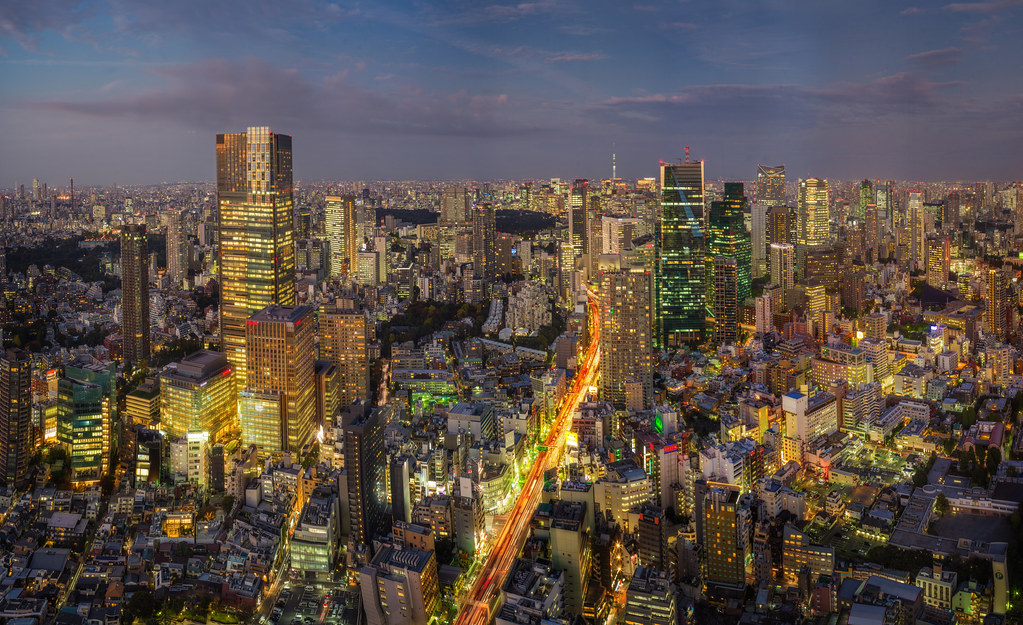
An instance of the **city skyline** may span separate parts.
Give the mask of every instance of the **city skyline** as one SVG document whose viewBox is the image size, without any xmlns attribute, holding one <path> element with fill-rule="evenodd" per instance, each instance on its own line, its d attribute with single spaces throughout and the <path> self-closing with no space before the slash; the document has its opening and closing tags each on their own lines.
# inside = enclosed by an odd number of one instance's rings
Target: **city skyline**
<svg viewBox="0 0 1023 625">
<path fill-rule="evenodd" d="M 11 10 L 1 38 L 0 81 L 9 86 L 0 97 L 0 119 L 9 130 L 0 158 L 4 186 L 37 178 L 103 185 L 206 179 L 214 161 L 208 134 L 259 123 L 290 133 L 299 141 L 298 178 L 406 179 L 588 177 L 610 175 L 612 151 L 622 178 L 654 176 L 653 162 L 676 157 L 687 144 L 707 163 L 711 178 L 750 179 L 757 163 L 787 163 L 789 177 L 1010 180 L 1019 176 L 1023 91 L 1018 75 L 1021 5 L 1017 2 L 967 2 L 928 6 L 873 4 L 852 13 L 839 7 L 755 5 L 677 3 L 618 5 L 549 0 L 484 6 L 325 3 L 310 1 L 288 6 L 193 5 L 130 6 L 117 2 L 42 1 Z"/>
</svg>

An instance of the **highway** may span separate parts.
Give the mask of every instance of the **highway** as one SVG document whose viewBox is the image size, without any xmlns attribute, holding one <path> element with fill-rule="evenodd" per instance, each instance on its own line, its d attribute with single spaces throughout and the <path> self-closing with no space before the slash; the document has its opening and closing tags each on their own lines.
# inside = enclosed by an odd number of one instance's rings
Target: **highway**
<svg viewBox="0 0 1023 625">
<path fill-rule="evenodd" d="M 599 311 L 594 294 L 590 291 L 590 342 L 579 366 L 571 388 L 560 406 L 552 426 L 516 500 L 481 569 L 470 589 L 455 621 L 456 625 L 488 625 L 500 601 L 500 589 L 507 574 L 528 536 L 531 519 L 538 506 L 544 484 L 543 474 L 547 470 L 560 465 L 575 410 L 596 382 L 599 371 Z"/>
</svg>

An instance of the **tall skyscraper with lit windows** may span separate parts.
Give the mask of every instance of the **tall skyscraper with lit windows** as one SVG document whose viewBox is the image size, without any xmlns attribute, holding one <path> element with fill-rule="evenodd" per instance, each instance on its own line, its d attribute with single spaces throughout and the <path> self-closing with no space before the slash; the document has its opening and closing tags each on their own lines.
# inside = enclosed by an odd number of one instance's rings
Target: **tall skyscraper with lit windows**
<svg viewBox="0 0 1023 625">
<path fill-rule="evenodd" d="M 255 313 L 275 303 L 287 306 L 295 304 L 295 258 L 291 136 L 275 133 L 265 127 L 250 127 L 242 133 L 216 135 L 219 246 L 220 324 L 222 347 L 232 365 L 237 386 L 242 389 L 246 382 L 246 320 Z"/>
<path fill-rule="evenodd" d="M 320 354 L 322 359 L 331 362 L 337 367 L 340 390 L 338 403 L 342 410 L 346 409 L 352 402 L 361 399 L 368 399 L 370 393 L 369 384 L 369 361 L 367 348 L 368 336 L 367 318 L 362 311 L 339 308 L 335 305 L 321 308 L 320 317 Z"/>
<path fill-rule="evenodd" d="M 656 295 L 657 343 L 663 347 L 702 343 L 707 337 L 707 311 L 705 282 L 706 268 L 706 227 L 704 197 L 704 161 L 690 162 L 687 157 L 686 163 L 660 163 L 661 198 L 661 213 L 656 236 Z"/>
<path fill-rule="evenodd" d="M 801 277 L 805 269 L 805 257 L 807 249 L 826 244 L 829 238 L 830 225 L 828 183 L 827 179 L 810 178 L 799 180 L 797 195 L 797 222 L 795 246 L 797 271 Z"/>
<path fill-rule="evenodd" d="M 910 191 L 907 198 L 908 210 L 909 244 L 910 260 L 916 267 L 923 267 L 926 261 L 925 254 L 925 235 L 923 194 L 918 191 Z"/>
<path fill-rule="evenodd" d="M 632 381 L 637 381 L 642 385 L 644 403 L 649 402 L 653 391 L 653 359 L 651 303 L 651 277 L 648 272 L 620 272 L 601 272 L 599 285 L 600 319 L 600 350 L 601 395 L 603 399 L 621 405 L 625 405 L 627 384 Z"/>
<path fill-rule="evenodd" d="M 772 167 L 758 164 L 756 187 L 756 202 L 768 206 L 775 206 L 784 204 L 785 198 L 785 187 L 786 177 L 784 164 Z"/>
<path fill-rule="evenodd" d="M 730 257 L 735 259 L 737 274 L 737 306 L 742 305 L 751 294 L 751 274 L 752 250 L 750 236 L 744 225 L 744 213 L 748 204 L 744 191 L 744 185 L 740 182 L 724 183 L 723 198 L 711 203 L 709 218 L 709 244 L 707 285 L 708 301 L 714 303 L 714 312 L 717 316 L 716 300 L 713 295 L 716 282 L 714 275 L 715 259 L 722 257 Z"/>
<path fill-rule="evenodd" d="M 122 317 L 122 353 L 124 361 L 135 366 L 145 366 L 150 354 L 150 320 L 148 240 L 146 225 L 124 225 L 121 236 Z"/>
<path fill-rule="evenodd" d="M 355 276 L 359 243 L 356 226 L 356 201 L 354 196 L 348 195 L 343 196 L 329 195 L 325 197 L 325 212 L 327 237 L 330 243 L 330 276 L 335 279 L 349 279 Z"/>
<path fill-rule="evenodd" d="M 572 244 L 575 258 L 579 258 L 590 254 L 589 193 L 588 179 L 576 179 L 573 184 L 569 204 L 569 239 Z"/>
<path fill-rule="evenodd" d="M 33 452 L 31 362 L 28 352 L 15 348 L 11 348 L 0 351 L 0 483 L 17 488 L 26 486 L 31 476 L 30 461 Z"/>
<path fill-rule="evenodd" d="M 738 291 L 740 279 L 739 265 L 734 257 L 717 256 L 713 259 L 715 284 L 714 293 L 715 334 L 715 342 L 719 344 L 734 344 L 738 337 L 738 314 L 739 306 Z"/>
<path fill-rule="evenodd" d="M 246 321 L 247 385 L 239 395 L 239 413 L 242 443 L 246 446 L 254 444 L 262 452 L 290 451 L 296 453 L 313 440 L 316 417 L 314 330 L 314 310 L 309 306 L 287 306 L 271 305 L 255 314 Z"/>
<path fill-rule="evenodd" d="M 180 209 L 172 209 L 167 214 L 166 250 L 167 272 L 173 287 L 179 287 L 188 274 L 188 255 L 186 247 L 188 240 L 185 229 L 184 211 Z"/>
</svg>

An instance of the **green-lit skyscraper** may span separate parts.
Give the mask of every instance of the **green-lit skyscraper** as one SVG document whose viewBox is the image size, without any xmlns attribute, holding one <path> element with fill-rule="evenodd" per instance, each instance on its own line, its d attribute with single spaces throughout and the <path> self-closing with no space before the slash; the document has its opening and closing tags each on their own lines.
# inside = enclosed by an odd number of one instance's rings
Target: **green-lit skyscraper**
<svg viewBox="0 0 1023 625">
<path fill-rule="evenodd" d="M 702 161 L 692 162 L 687 158 L 685 163 L 671 164 L 661 162 L 661 213 L 655 238 L 657 259 L 656 310 L 657 328 L 656 339 L 660 347 L 702 343 L 707 337 L 707 315 L 705 281 L 706 229 L 704 198 L 704 165 Z"/>
<path fill-rule="evenodd" d="M 714 270 L 714 259 L 721 257 L 731 257 L 736 260 L 737 280 L 737 306 L 741 306 L 751 294 L 751 273 L 752 251 L 750 236 L 744 225 L 744 212 L 749 201 L 744 194 L 744 186 L 742 182 L 724 183 L 724 191 L 722 200 L 711 202 L 709 218 L 709 234 L 706 285 L 708 302 L 713 304 L 715 283 Z"/>
<path fill-rule="evenodd" d="M 856 216 L 861 222 L 866 220 L 867 211 L 869 205 L 875 204 L 873 183 L 869 180 L 865 179 L 860 183 L 859 192 L 859 200 L 858 209 Z"/>
</svg>

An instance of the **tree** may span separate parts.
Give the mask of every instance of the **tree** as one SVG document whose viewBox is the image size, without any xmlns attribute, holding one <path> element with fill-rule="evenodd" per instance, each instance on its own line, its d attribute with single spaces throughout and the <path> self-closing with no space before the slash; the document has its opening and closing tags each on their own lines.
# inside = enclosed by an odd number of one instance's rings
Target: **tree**
<svg viewBox="0 0 1023 625">
<path fill-rule="evenodd" d="M 230 514 L 233 507 L 236 498 L 232 495 L 226 495 L 221 499 L 222 508 L 226 514 Z"/>
<path fill-rule="evenodd" d="M 146 620 L 153 616 L 155 609 L 155 602 L 151 591 L 147 589 L 135 591 L 122 609 L 122 623 L 129 624 L 133 623 L 136 618 Z"/>
<path fill-rule="evenodd" d="M 986 468 L 989 475 L 995 474 L 1001 462 L 1001 452 L 996 448 L 990 448 L 987 453 L 986 462 Z"/>
<path fill-rule="evenodd" d="M 934 503 L 935 510 L 940 516 L 944 517 L 948 513 L 950 509 L 950 504 L 943 492 L 939 492 L 935 500 L 935 505 Z"/>
</svg>

